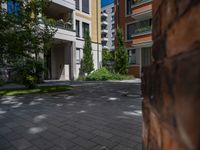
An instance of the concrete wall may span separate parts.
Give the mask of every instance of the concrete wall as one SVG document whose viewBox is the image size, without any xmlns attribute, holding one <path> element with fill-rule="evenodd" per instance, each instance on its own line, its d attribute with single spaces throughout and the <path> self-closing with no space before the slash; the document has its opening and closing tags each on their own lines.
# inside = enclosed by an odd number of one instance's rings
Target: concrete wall
<svg viewBox="0 0 200 150">
<path fill-rule="evenodd" d="M 149 67 L 145 68 L 142 87 L 144 99 L 143 104 L 143 115 L 144 119 L 143 130 L 143 150 L 200 150 L 200 98 L 200 39 L 200 21 L 199 17 L 200 11 L 200 0 L 186 0 L 182 1 L 178 0 L 153 0 L 153 38 L 154 42 L 153 49 L 153 55 L 155 60 L 154 64 Z"/>
</svg>

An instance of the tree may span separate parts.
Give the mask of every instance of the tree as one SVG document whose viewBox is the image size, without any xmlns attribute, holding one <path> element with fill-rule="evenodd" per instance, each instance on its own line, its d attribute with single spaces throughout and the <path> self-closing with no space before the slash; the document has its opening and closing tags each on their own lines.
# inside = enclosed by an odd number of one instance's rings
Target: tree
<svg viewBox="0 0 200 150">
<path fill-rule="evenodd" d="M 85 34 L 85 41 L 83 51 L 83 58 L 81 62 L 80 74 L 82 75 L 89 74 L 94 70 L 93 57 L 92 52 L 91 39 L 89 33 L 89 31 L 86 31 Z"/>
<path fill-rule="evenodd" d="M 108 70 L 112 71 L 113 67 L 114 58 L 113 54 L 110 50 L 106 49 L 103 49 L 102 52 L 102 64 L 104 68 L 105 66 Z"/>
<path fill-rule="evenodd" d="M 126 49 L 124 43 L 122 32 L 120 29 L 118 29 L 117 34 L 117 48 L 115 52 L 115 72 L 120 74 L 124 74 L 124 75 L 128 73 L 128 54 Z"/>
<path fill-rule="evenodd" d="M 33 69 L 29 69 L 37 74 L 37 66 L 42 66 L 37 64 L 42 60 L 41 54 L 45 54 L 50 48 L 53 40 L 53 37 L 56 31 L 54 27 L 54 20 L 46 17 L 44 13 L 45 9 L 47 8 L 50 1 L 46 0 L 33 0 L 29 1 L 25 0 L 1 0 L 2 3 L 8 3 L 8 8 L 6 9 L 0 8 L 1 13 L 0 14 L 0 39 L 1 59 L 0 61 L 2 66 L 10 66 L 12 67 L 21 64 L 22 67 L 28 65 Z M 31 61 L 33 65 L 29 65 Z"/>
</svg>

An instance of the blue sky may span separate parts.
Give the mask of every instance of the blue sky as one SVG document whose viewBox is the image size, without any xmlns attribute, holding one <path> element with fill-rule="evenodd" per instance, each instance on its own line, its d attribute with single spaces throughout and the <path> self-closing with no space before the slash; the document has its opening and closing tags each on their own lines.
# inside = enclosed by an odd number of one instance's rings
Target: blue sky
<svg viewBox="0 0 200 150">
<path fill-rule="evenodd" d="M 115 0 L 101 0 L 101 7 L 105 6 L 113 2 Z"/>
</svg>

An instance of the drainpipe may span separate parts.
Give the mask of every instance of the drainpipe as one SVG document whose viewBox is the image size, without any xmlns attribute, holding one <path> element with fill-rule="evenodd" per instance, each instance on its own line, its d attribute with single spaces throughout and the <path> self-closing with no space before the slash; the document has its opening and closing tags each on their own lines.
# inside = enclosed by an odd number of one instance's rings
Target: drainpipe
<svg viewBox="0 0 200 150">
<path fill-rule="evenodd" d="M 99 16 L 98 12 L 99 10 L 98 9 L 99 5 L 98 4 L 98 0 L 96 0 L 96 14 L 97 20 L 96 18 L 97 28 L 97 68 L 99 69 L 100 68 L 99 61 L 99 31 L 98 33 L 99 29 Z"/>
</svg>

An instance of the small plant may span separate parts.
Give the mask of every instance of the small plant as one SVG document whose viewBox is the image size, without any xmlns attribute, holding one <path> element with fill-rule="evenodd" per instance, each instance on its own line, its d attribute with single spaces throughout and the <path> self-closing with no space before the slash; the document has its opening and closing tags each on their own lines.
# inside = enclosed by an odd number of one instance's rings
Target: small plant
<svg viewBox="0 0 200 150">
<path fill-rule="evenodd" d="M 37 81 L 37 77 L 31 75 L 27 75 L 24 79 L 23 83 L 27 88 L 32 89 L 36 88 Z"/>
</svg>

